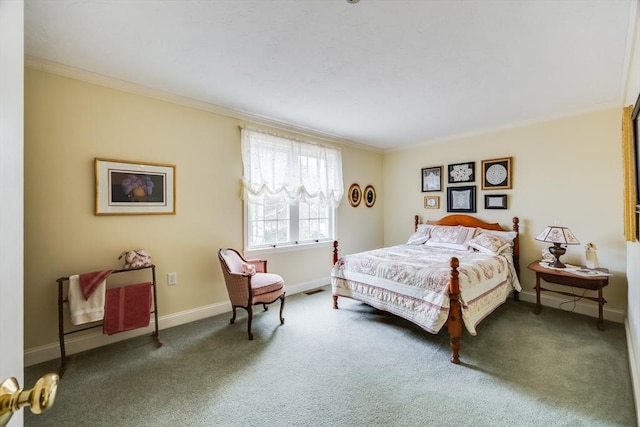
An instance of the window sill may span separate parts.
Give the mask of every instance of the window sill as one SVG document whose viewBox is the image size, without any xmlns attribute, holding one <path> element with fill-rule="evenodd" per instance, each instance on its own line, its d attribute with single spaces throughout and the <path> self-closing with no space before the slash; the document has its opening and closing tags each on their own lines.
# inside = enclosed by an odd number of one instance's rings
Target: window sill
<svg viewBox="0 0 640 427">
<path fill-rule="evenodd" d="M 242 251 L 246 259 L 250 259 L 261 258 L 270 255 L 282 253 L 321 248 L 331 248 L 333 245 L 333 241 L 322 241 L 324 242 L 312 243 L 308 243 L 275 247 L 255 249 L 246 249 Z M 330 255 L 330 251 L 328 251 L 328 256 Z"/>
</svg>

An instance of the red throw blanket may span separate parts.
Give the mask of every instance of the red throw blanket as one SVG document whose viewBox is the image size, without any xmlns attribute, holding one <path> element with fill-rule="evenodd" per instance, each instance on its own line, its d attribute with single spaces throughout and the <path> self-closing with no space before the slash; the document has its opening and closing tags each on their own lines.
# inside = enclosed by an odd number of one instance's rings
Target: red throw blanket
<svg viewBox="0 0 640 427">
<path fill-rule="evenodd" d="M 107 289 L 105 300 L 105 313 L 102 332 L 109 335 L 125 331 L 148 326 L 150 322 L 150 312 L 152 292 L 152 283 L 146 282 L 117 288 Z"/>
</svg>

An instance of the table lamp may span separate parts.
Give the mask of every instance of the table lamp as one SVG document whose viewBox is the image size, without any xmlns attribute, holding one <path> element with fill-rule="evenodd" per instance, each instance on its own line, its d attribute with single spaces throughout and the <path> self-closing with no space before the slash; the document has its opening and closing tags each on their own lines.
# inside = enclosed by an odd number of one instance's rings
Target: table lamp
<svg viewBox="0 0 640 427">
<path fill-rule="evenodd" d="M 560 245 L 578 245 L 579 241 L 567 227 L 555 226 L 547 226 L 535 239 L 539 241 L 553 243 L 553 246 L 549 247 L 549 251 L 555 258 L 555 262 L 549 266 L 556 268 L 565 268 L 565 265 L 559 260 L 560 256 L 564 255 L 567 249 Z"/>
</svg>

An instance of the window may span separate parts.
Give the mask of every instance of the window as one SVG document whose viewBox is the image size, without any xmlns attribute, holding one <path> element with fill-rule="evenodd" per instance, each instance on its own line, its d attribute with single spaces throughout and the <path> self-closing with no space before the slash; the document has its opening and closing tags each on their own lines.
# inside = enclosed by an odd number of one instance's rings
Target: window
<svg viewBox="0 0 640 427">
<path fill-rule="evenodd" d="M 295 140 L 250 129 L 242 128 L 243 183 L 243 195 L 245 202 L 245 250 L 250 250 L 279 247 L 290 247 L 302 244 L 313 244 L 335 240 L 335 216 L 337 206 L 343 194 L 341 154 L 338 149 Z"/>
</svg>

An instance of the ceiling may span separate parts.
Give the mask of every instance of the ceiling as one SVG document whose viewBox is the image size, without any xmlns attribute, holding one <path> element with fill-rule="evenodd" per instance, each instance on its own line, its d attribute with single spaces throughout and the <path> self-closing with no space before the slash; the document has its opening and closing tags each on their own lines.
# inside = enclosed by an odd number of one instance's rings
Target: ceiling
<svg viewBox="0 0 640 427">
<path fill-rule="evenodd" d="M 622 105 L 637 0 L 421 0 L 361 0 L 354 5 L 344 0 L 25 0 L 25 55 L 41 60 L 54 62 L 224 108 L 231 115 L 295 129 L 311 134 L 388 149 L 438 142 L 455 137 Z"/>
</svg>

